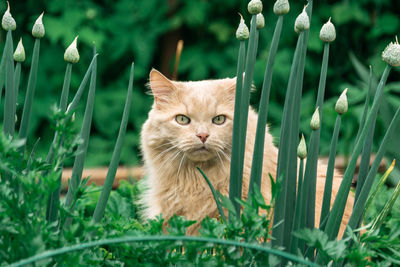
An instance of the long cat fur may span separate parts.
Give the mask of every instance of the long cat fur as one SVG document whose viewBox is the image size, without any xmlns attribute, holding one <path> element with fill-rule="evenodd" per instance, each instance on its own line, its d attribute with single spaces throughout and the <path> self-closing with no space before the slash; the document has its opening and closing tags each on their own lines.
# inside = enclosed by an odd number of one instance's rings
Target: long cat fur
<svg viewBox="0 0 400 267">
<path fill-rule="evenodd" d="M 142 196 L 144 207 L 143 218 L 154 218 L 160 214 L 167 219 L 175 214 L 185 216 L 186 218 L 199 221 L 206 216 L 217 217 L 218 211 L 210 189 L 196 167 L 200 167 L 209 178 L 214 187 L 224 195 L 228 195 L 229 189 L 230 153 L 232 134 L 235 88 L 236 78 L 184 82 L 172 81 L 168 79 L 159 72 L 153 69 L 150 74 L 150 87 L 155 100 L 147 120 L 142 127 L 141 138 L 142 150 L 147 176 L 144 181 L 146 189 Z M 273 140 L 267 127 L 266 131 L 261 191 L 267 203 L 271 200 L 268 173 L 276 175 L 278 149 L 273 145 Z M 245 153 L 242 197 L 247 197 L 257 120 L 257 113 L 250 107 L 248 115 L 248 123 Z M 326 165 L 319 163 L 317 174 L 317 189 L 315 222 L 319 222 L 326 171 Z M 340 231 L 343 232 L 350 215 L 353 197 L 349 197 Z M 187 116 L 191 119 L 189 125 L 181 125 L 176 122 L 175 117 L 180 114 Z M 332 204 L 340 184 L 341 179 L 336 173 L 333 182 Z M 195 150 L 202 147 L 203 143 L 196 135 L 204 132 L 210 135 L 205 143 L 207 151 Z M 221 125 L 212 124 L 212 118 L 218 115 L 226 115 L 226 121 Z M 191 227 L 188 234 L 192 234 L 197 230 Z"/>
</svg>

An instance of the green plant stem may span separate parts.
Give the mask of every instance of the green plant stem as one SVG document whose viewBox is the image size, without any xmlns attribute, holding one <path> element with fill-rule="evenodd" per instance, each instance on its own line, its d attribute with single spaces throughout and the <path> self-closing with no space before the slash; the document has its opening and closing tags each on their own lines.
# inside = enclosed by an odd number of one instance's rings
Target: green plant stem
<svg viewBox="0 0 400 267">
<path fill-rule="evenodd" d="M 6 60 L 5 59 L 7 54 L 6 49 L 3 49 L 2 57 L 0 63 L 0 103 L 1 101 L 2 93 L 4 85 L 5 79 L 5 64 Z M 6 41 L 7 43 L 7 38 Z"/>
<path fill-rule="evenodd" d="M 199 170 L 203 177 L 206 181 L 212 193 L 217 206 L 217 208 L 223 221 L 227 222 L 225 215 L 223 211 L 222 206 L 219 200 L 217 192 L 208 178 L 204 173 L 199 167 L 195 167 Z"/>
<path fill-rule="evenodd" d="M 292 234 L 294 222 L 296 195 L 297 175 L 298 160 L 297 155 L 297 147 L 299 143 L 300 108 L 305 62 L 307 44 L 305 42 L 305 34 L 303 34 L 303 44 L 300 51 L 300 59 L 295 82 L 295 94 L 294 94 L 292 115 L 290 117 L 290 121 L 292 121 L 292 125 L 289 132 L 289 151 L 287 167 L 286 201 L 284 210 L 285 214 L 284 224 L 285 228 L 284 233 L 284 246 L 289 250 L 291 247 Z"/>
<path fill-rule="evenodd" d="M 49 198 L 48 202 L 46 215 L 46 219 L 53 222 L 57 220 L 58 214 L 58 208 L 60 196 L 61 185 L 62 173 L 58 180 L 58 184 L 56 190 L 52 192 Z M 59 109 L 65 112 L 67 105 L 68 101 L 68 97 L 70 86 L 71 75 L 72 69 L 72 63 L 67 63 L 66 71 L 63 84 L 62 92 L 60 100 Z M 62 146 L 63 137 L 59 137 L 58 133 L 56 132 L 48 154 L 46 160 L 47 164 L 53 164 L 54 156 L 54 150 Z M 62 172 L 63 166 L 59 166 L 58 170 Z"/>
<path fill-rule="evenodd" d="M 315 227 L 315 208 L 316 186 L 316 181 L 318 162 L 318 157 L 320 138 L 320 128 L 312 132 L 312 136 L 309 145 L 310 149 L 310 153 L 307 159 L 307 162 L 305 170 L 305 179 L 308 184 L 306 188 L 307 208 L 306 222 L 305 226 L 311 229 Z M 319 113 L 320 121 L 322 121 L 322 108 L 325 90 L 326 82 L 327 70 L 329 58 L 329 43 L 325 43 L 324 46 L 323 59 L 321 67 L 321 71 L 318 89 L 318 92 L 316 104 L 316 108 L 319 107 Z"/>
<path fill-rule="evenodd" d="M 229 197 L 232 203 L 236 203 L 235 199 L 239 193 L 240 189 L 238 188 L 241 178 L 239 165 L 240 161 L 240 111 L 241 113 L 240 106 L 242 93 L 243 81 L 243 73 L 245 61 L 245 41 L 240 41 L 240 44 L 238 56 L 238 60 L 236 78 L 235 103 L 234 112 L 234 116 L 232 138 L 232 150 L 231 154 L 230 175 L 229 193 Z"/>
<path fill-rule="evenodd" d="M 104 214 L 106 206 L 112 187 L 115 177 L 116 172 L 119 164 L 123 143 L 126 131 L 131 107 L 132 97 L 132 93 L 134 74 L 134 64 L 132 63 L 131 67 L 130 76 L 127 95 L 119 132 L 107 174 L 101 193 L 94 212 L 92 220 L 97 223 L 100 222 Z"/>
<path fill-rule="evenodd" d="M 33 101 L 36 84 L 39 57 L 40 45 L 40 39 L 36 38 L 35 40 L 32 59 L 30 71 L 28 81 L 27 89 L 25 99 L 20 127 L 19 132 L 19 139 L 27 139 L 28 132 L 30 119 L 31 115 Z M 26 141 L 22 147 L 21 145 L 20 151 L 24 153 L 26 145 Z"/>
<path fill-rule="evenodd" d="M 264 150 L 264 146 L 266 126 L 268 114 L 268 108 L 271 84 L 272 80 L 273 70 L 275 58 L 278 48 L 283 21 L 283 16 L 279 16 L 277 22 L 272 40 L 271 46 L 264 75 L 264 79 L 262 89 L 260 104 L 259 109 L 258 118 L 255 141 L 252 161 L 252 165 L 249 188 L 248 196 L 250 196 L 253 191 L 254 184 L 261 188 L 261 181 L 263 162 Z"/>
<path fill-rule="evenodd" d="M 322 120 L 322 107 L 324 98 L 326 83 L 327 71 L 329 59 L 329 55 L 330 45 L 329 43 L 324 43 L 323 59 L 321 67 L 320 77 L 318 91 L 316 106 L 317 108 L 319 105 L 320 109 L 319 111 L 320 117 L 321 122 Z"/>
<path fill-rule="evenodd" d="M 236 156 L 239 161 L 238 166 L 232 174 L 235 177 L 231 177 L 229 197 L 234 205 L 238 216 L 240 216 L 240 205 L 235 199 L 241 199 L 242 189 L 243 168 L 244 160 L 247 126 L 248 114 L 250 99 L 250 92 L 254 71 L 255 56 L 256 54 L 255 50 L 257 49 L 256 44 L 256 37 L 257 33 L 256 24 L 256 15 L 253 15 L 251 20 L 250 35 L 248 49 L 246 59 L 245 75 L 244 79 L 242 92 L 240 104 L 240 118 L 238 130 L 239 132 L 239 156 Z M 231 166 L 233 164 L 231 161 Z"/>
<path fill-rule="evenodd" d="M 368 129 L 372 122 L 374 114 L 378 112 L 378 108 L 382 98 L 383 93 L 383 89 L 391 69 L 391 65 L 387 65 L 381 79 L 377 89 L 376 100 L 373 105 L 367 117 L 365 125 L 360 135 L 360 137 L 354 148 L 348 167 L 347 167 L 341 184 L 326 225 L 325 230 L 327 234 L 329 239 L 332 240 L 336 238 L 339 230 L 344 211 L 346 204 L 352 181 L 353 175 L 356 165 L 357 159 L 361 151 L 363 143 L 365 139 Z M 355 209 L 353 209 L 354 214 Z"/>
<path fill-rule="evenodd" d="M 368 111 L 369 106 L 370 102 L 370 98 L 372 94 L 373 84 L 373 76 L 372 67 L 370 66 L 368 89 L 368 90 L 365 101 L 364 106 L 362 117 L 360 121 L 360 125 L 356 136 L 356 142 L 357 142 L 361 133 L 362 128 L 363 129 Z"/>
<path fill-rule="evenodd" d="M 282 120 L 281 135 L 285 137 L 280 140 L 280 144 L 278 156 L 277 178 L 283 175 L 282 190 L 277 200 L 274 215 L 274 222 L 278 223 L 283 220 L 283 224 L 274 228 L 272 234 L 277 240 L 273 241 L 274 244 L 283 246 L 289 251 L 291 247 L 292 232 L 294 220 L 293 218 L 295 211 L 297 171 L 297 146 L 299 142 L 299 135 L 300 106 L 303 83 L 304 71 L 308 40 L 309 30 L 299 34 L 298 45 L 300 42 L 300 47 L 295 49 L 299 51 L 297 57 L 295 52 L 295 58 L 298 57 L 295 67 L 293 69 L 294 59 L 289 79 L 287 94 L 286 96 L 289 100 L 285 99 L 284 115 Z M 311 22 L 311 18 L 313 1 L 310 0 L 307 7 L 307 12 Z M 280 151 L 282 143 L 284 143 L 283 147 L 285 148 L 283 152 Z"/>
<path fill-rule="evenodd" d="M 95 54 L 93 57 L 91 62 L 88 68 L 80 85 L 73 99 L 67 108 L 67 112 L 68 114 L 72 114 L 75 110 L 78 104 L 85 89 L 89 76 L 92 72 L 94 68 L 95 63 L 97 63 L 97 58 L 98 54 Z"/>
<path fill-rule="evenodd" d="M 88 242 L 75 245 L 47 251 L 43 253 L 11 264 L 9 267 L 18 267 L 26 265 L 49 258 L 67 253 L 86 249 L 94 247 L 115 244 L 135 242 L 150 242 L 177 241 L 196 242 L 220 244 L 226 246 L 232 246 L 246 248 L 256 250 L 264 253 L 278 256 L 285 259 L 303 264 L 307 266 L 319 266 L 319 265 L 283 251 L 249 243 L 240 242 L 232 240 L 191 236 L 130 236 L 126 237 L 120 237 Z"/>
<path fill-rule="evenodd" d="M 400 114 L 400 106 L 396 112 L 387 130 L 380 146 L 374 160 L 364 184 L 363 188 L 361 190 L 359 197 L 354 206 L 353 211 L 350 218 L 347 225 L 353 229 L 356 229 L 360 222 L 364 211 L 365 205 L 369 195 L 370 191 L 381 161 L 386 151 L 387 146 L 392 136 L 395 132 L 397 126 L 399 122 Z M 343 236 L 343 237 L 347 237 L 346 231 Z"/>
<path fill-rule="evenodd" d="M 315 213 L 315 204 L 316 182 L 316 175 L 318 163 L 318 148 L 319 142 L 317 141 L 319 134 L 319 130 L 313 130 L 310 137 L 306 168 L 305 169 L 304 180 L 303 201 L 304 199 L 303 208 L 303 214 L 302 212 L 303 218 L 304 226 L 311 229 L 314 227 Z M 314 197 L 309 196 L 314 194 Z"/>
<path fill-rule="evenodd" d="M 303 203 L 302 198 L 303 183 L 304 163 L 304 159 L 300 159 L 299 171 L 298 176 L 298 183 L 297 187 L 296 204 L 293 231 L 294 232 L 300 229 L 301 225 L 300 226 L 301 221 L 301 217 L 302 203 Z M 300 243 L 298 238 L 294 236 L 292 240 L 290 253 L 296 254 L 298 247 L 302 252 L 302 246 L 303 245 L 299 246 Z"/>
<path fill-rule="evenodd" d="M 321 211 L 320 221 L 319 225 L 321 230 L 324 230 L 321 227 L 323 222 L 329 214 L 331 198 L 332 190 L 333 177 L 335 164 L 336 151 L 341 122 L 341 114 L 338 114 L 336 120 L 332 137 L 328 163 L 326 176 L 324 190 L 323 201 Z"/>
<path fill-rule="evenodd" d="M 368 130 L 367 136 L 366 137 L 364 141 L 363 149 L 362 149 L 360 165 L 359 170 L 357 177 L 357 182 L 355 196 L 355 202 L 356 202 L 358 198 L 365 181 L 367 175 L 369 170 L 370 161 L 372 148 L 374 132 L 375 128 L 377 114 L 374 115 L 373 121 Z"/>
<path fill-rule="evenodd" d="M 357 182 L 354 205 L 358 198 L 362 187 L 365 181 L 368 171 L 369 166 L 373 140 L 375 125 L 375 118 L 370 127 L 365 141 L 364 142 L 360 164 L 359 170 L 357 178 Z M 360 122 L 360 126 L 357 133 L 356 140 L 360 137 L 361 130 L 364 126 L 366 117 L 368 110 L 370 99 L 372 92 L 372 68 L 370 65 L 369 82 L 367 96 L 364 104 L 364 108 L 361 120 Z"/>
<path fill-rule="evenodd" d="M 301 33 L 298 39 L 292 63 L 286 95 L 283 113 L 278 156 L 277 172 L 276 177 L 283 177 L 281 187 L 281 191 L 278 195 L 276 201 L 273 220 L 275 224 L 284 220 L 287 192 L 287 169 L 289 149 L 289 131 L 292 126 L 291 117 L 292 113 L 291 111 L 293 103 L 293 98 L 295 87 L 295 78 L 297 75 L 302 47 L 303 44 L 302 39 L 305 33 Z M 282 223 L 273 228 L 272 235 L 275 238 L 272 242 L 276 245 L 283 246 L 283 239 L 284 223 Z"/>
<path fill-rule="evenodd" d="M 70 86 L 71 75 L 72 69 L 72 65 L 71 63 L 67 63 L 66 72 L 64 77 L 64 81 L 59 105 L 59 109 L 63 111 L 65 111 L 67 106 Z M 50 147 L 46 160 L 46 162 L 50 164 L 53 162 L 54 158 L 54 151 L 56 147 L 55 148 L 58 138 L 58 134 L 56 133 L 53 139 L 52 145 Z M 87 74 L 91 69 L 89 68 Z"/>
<path fill-rule="evenodd" d="M 15 99 L 14 76 L 14 71 L 13 48 L 13 43 L 11 30 L 8 30 L 6 39 L 5 50 L 5 93 L 4 115 L 3 128 L 5 135 L 13 137 L 15 129 L 15 103 L 16 97 Z"/>
<path fill-rule="evenodd" d="M 364 141 L 363 147 L 360 164 L 359 170 L 357 178 L 357 183 L 355 196 L 355 200 L 354 205 L 358 198 L 365 181 L 366 177 L 368 173 L 370 161 L 374 133 L 377 115 L 377 112 L 374 116 L 373 121 L 370 126 L 369 126 L 367 135 Z M 376 99 L 376 97 L 375 97 L 373 102 L 375 103 Z M 376 94 L 378 93 L 377 91 Z"/>
<path fill-rule="evenodd" d="M 88 146 L 92 117 L 93 113 L 96 84 L 97 60 L 94 56 L 94 64 L 91 73 L 91 77 L 87 102 L 82 126 L 80 136 L 83 141 L 78 148 L 79 154 L 76 155 L 73 167 L 71 180 L 68 189 L 65 203 L 66 207 L 71 208 L 72 211 L 75 208 L 70 206 L 73 202 L 75 197 L 75 193 L 81 180 L 82 174 Z M 71 221 L 67 219 L 65 226 L 69 225 Z"/>
<path fill-rule="evenodd" d="M 16 114 L 17 105 L 18 101 L 18 97 L 20 81 L 21 69 L 21 62 L 17 62 L 14 73 L 14 94 L 15 92 L 14 99 L 14 114 Z"/>
</svg>

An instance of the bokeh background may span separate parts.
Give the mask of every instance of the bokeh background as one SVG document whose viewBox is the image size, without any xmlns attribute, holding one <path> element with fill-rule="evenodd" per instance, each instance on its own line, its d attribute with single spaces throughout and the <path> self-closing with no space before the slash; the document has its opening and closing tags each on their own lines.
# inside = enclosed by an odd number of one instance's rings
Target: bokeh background
<svg viewBox="0 0 400 267">
<path fill-rule="evenodd" d="M 86 166 L 99 166 L 108 164 L 118 132 L 128 80 L 130 62 L 135 61 L 135 78 L 132 110 L 121 161 L 125 165 L 140 165 L 140 152 L 139 148 L 140 130 L 152 103 L 152 97 L 145 93 L 149 70 L 155 67 L 171 78 L 178 39 L 185 41 L 178 72 L 180 80 L 192 80 L 231 77 L 235 76 L 238 45 L 235 34 L 239 19 L 238 12 L 242 13 L 248 25 L 250 17 L 246 9 L 248 1 L 226 0 L 84 0 L 77 1 L 59 0 L 47 1 L 29 0 L 25 1 L 10 1 L 12 13 L 17 22 L 17 29 L 14 33 L 14 44 L 22 36 L 28 58 L 23 65 L 22 81 L 20 90 L 18 114 L 20 115 L 25 92 L 33 45 L 33 39 L 30 34 L 34 21 L 43 10 L 46 34 L 41 43 L 39 71 L 31 125 L 29 147 L 41 136 L 37 152 L 45 156 L 54 134 L 50 126 L 51 111 L 50 107 L 59 101 L 65 69 L 63 52 L 77 34 L 81 59 L 74 67 L 71 84 L 71 95 L 75 92 L 92 57 L 92 46 L 94 41 L 98 50 L 98 82 L 92 130 Z M 331 17 L 337 31 L 337 40 L 331 45 L 331 49 L 322 127 L 320 154 L 328 154 L 331 134 L 336 116 L 334 105 L 341 91 L 348 87 L 349 112 L 343 116 L 338 152 L 343 155 L 348 155 L 352 149 L 367 90 L 369 65 L 373 65 L 374 83 L 377 83 L 385 65 L 381 60 L 381 52 L 400 30 L 399 10 L 400 4 L 399 0 L 361 0 L 357 1 L 343 0 L 315 0 L 314 5 L 306 66 L 301 114 L 301 131 L 309 136 L 309 120 L 314 109 L 322 58 L 323 43 L 319 39 L 319 29 Z M 291 9 L 289 14 L 285 16 L 284 25 L 274 70 L 269 116 L 272 134 L 278 138 L 286 87 L 297 36 L 293 29 L 294 21 L 307 1 L 290 1 Z M 263 1 L 266 26 L 261 31 L 254 80 L 255 85 L 260 90 L 270 44 L 277 17 L 272 12 L 273 1 Z M 400 73 L 397 67 L 389 78 L 385 99 L 376 128 L 375 138 L 377 142 L 381 139 L 396 107 L 400 105 Z M 389 152 L 392 158 L 400 151 L 399 141 L 394 139 Z M 260 93 L 257 89 L 252 96 L 252 105 L 257 108 Z M 81 122 L 83 115 L 83 104 L 76 115 L 77 125 Z M 5 32 L 1 30 L 0 45 L 4 46 Z M 0 8 L 3 12 L 6 8 L 6 1 L 1 1 Z"/>
</svg>

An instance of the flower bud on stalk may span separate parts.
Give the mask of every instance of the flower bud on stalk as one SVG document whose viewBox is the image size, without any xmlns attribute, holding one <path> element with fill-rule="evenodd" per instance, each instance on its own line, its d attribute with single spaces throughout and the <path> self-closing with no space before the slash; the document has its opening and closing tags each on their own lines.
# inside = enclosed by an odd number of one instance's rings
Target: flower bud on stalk
<svg viewBox="0 0 400 267">
<path fill-rule="evenodd" d="M 300 142 L 298 146 L 297 153 L 298 157 L 301 159 L 303 159 L 307 157 L 307 149 L 305 139 L 303 134 Z"/>
<path fill-rule="evenodd" d="M 263 15 L 261 14 L 263 13 L 260 13 L 256 15 L 256 28 L 258 29 L 262 29 L 265 25 L 265 20 Z"/>
<path fill-rule="evenodd" d="M 331 22 L 331 18 L 329 18 L 328 22 L 325 23 L 322 27 L 320 31 L 320 39 L 325 42 L 333 42 L 336 38 L 336 32 L 335 27 Z"/>
<path fill-rule="evenodd" d="M 348 105 L 347 96 L 346 94 L 348 89 L 347 87 L 342 93 L 339 98 L 337 102 L 336 101 L 335 109 L 337 113 L 342 114 L 346 113 L 348 109 Z"/>
<path fill-rule="evenodd" d="M 10 6 L 8 0 L 7 3 L 8 7 L 4 14 L 2 18 L 2 26 L 4 30 L 9 31 L 7 30 L 12 30 L 12 31 L 16 29 L 16 23 L 10 12 Z"/>
<path fill-rule="evenodd" d="M 290 6 L 288 0 L 277 0 L 274 5 L 273 10 L 273 12 L 277 15 L 283 15 L 287 14 L 290 10 Z"/>
<path fill-rule="evenodd" d="M 44 37 L 45 33 L 45 29 L 42 20 L 44 12 L 38 18 L 35 23 L 32 29 L 32 33 L 33 37 L 37 38 L 41 38 Z"/>
<path fill-rule="evenodd" d="M 391 42 L 385 49 L 382 54 L 382 59 L 388 64 L 392 66 L 400 66 L 400 45 L 396 35 L 396 39 L 395 43 L 393 43 Z"/>
<path fill-rule="evenodd" d="M 251 0 L 248 4 L 248 10 L 250 14 L 255 15 L 259 13 L 261 13 L 262 9 L 263 9 L 263 5 L 261 1 L 259 0 Z"/>
<path fill-rule="evenodd" d="M 313 115 L 310 123 L 310 127 L 314 130 L 318 130 L 320 127 L 320 120 L 319 111 L 319 107 L 317 107 Z"/>
<path fill-rule="evenodd" d="M 24 62 L 25 60 L 25 52 L 22 41 L 22 38 L 20 38 L 20 40 L 14 53 L 13 57 L 16 62 Z"/>
<path fill-rule="evenodd" d="M 64 60 L 70 63 L 74 64 L 78 62 L 80 58 L 79 53 L 77 49 L 77 41 L 78 35 L 66 50 L 64 54 Z"/>
<path fill-rule="evenodd" d="M 310 26 L 310 21 L 308 15 L 306 11 L 306 7 L 308 6 L 305 6 L 301 14 L 296 18 L 295 23 L 294 29 L 296 33 L 299 33 L 308 30 Z"/>
<path fill-rule="evenodd" d="M 239 12 L 240 17 L 241 17 L 239 25 L 236 32 L 236 38 L 241 41 L 245 40 L 249 38 L 249 30 L 245 23 L 245 22 L 241 14 Z"/>
</svg>

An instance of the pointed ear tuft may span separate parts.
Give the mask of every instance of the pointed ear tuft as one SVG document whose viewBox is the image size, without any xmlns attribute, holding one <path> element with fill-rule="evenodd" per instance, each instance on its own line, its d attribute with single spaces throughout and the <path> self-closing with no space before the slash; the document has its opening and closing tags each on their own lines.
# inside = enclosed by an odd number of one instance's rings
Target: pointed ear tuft
<svg viewBox="0 0 400 267">
<path fill-rule="evenodd" d="M 156 102 L 166 102 L 168 96 L 174 93 L 176 89 L 172 81 L 171 81 L 162 74 L 157 70 L 153 68 L 150 73 L 149 81 L 150 87 L 155 98 Z"/>
<path fill-rule="evenodd" d="M 232 78 L 227 78 L 226 89 L 227 89 L 229 94 L 233 96 L 234 99 L 236 88 L 236 77 Z"/>
</svg>

